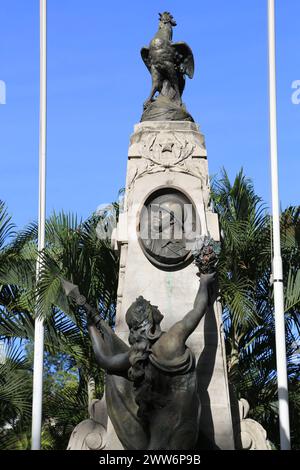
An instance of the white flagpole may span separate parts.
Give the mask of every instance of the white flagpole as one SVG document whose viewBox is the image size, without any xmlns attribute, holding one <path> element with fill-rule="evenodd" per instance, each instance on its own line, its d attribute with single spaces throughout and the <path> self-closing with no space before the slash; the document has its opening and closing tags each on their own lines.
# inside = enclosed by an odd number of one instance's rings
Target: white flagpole
<svg viewBox="0 0 300 470">
<path fill-rule="evenodd" d="M 276 61 L 275 57 L 276 53 L 275 38 L 275 9 L 274 0 L 268 0 L 268 25 L 269 59 L 269 96 L 270 118 L 270 146 L 271 168 L 272 202 L 273 228 L 273 275 L 274 297 L 275 323 L 276 356 L 277 366 L 278 395 L 279 405 L 279 415 L 280 437 L 281 450 L 290 450 L 290 435 L 289 412 L 286 349 L 285 330 L 284 307 L 283 279 L 283 275 L 280 240 L 280 218 L 279 199 L 278 176 L 277 139 L 277 120 L 276 97 Z"/>
<path fill-rule="evenodd" d="M 46 16 L 47 0 L 40 0 L 40 107 L 39 152 L 39 209 L 38 232 L 38 252 L 42 251 L 45 245 L 46 187 L 46 95 Z M 32 424 L 32 450 L 39 450 L 41 441 L 42 405 L 43 383 L 43 366 L 44 344 L 44 327 L 42 319 L 36 317 L 35 322 L 34 349 L 33 382 Z M 36 268 L 36 279 L 39 280 L 40 270 L 40 258 L 38 257 Z"/>
</svg>

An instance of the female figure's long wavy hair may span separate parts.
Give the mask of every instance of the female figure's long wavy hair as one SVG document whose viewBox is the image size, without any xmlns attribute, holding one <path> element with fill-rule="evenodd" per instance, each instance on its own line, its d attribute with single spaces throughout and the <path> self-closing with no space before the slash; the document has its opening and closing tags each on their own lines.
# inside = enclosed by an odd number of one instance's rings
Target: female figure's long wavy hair
<svg viewBox="0 0 300 470">
<path fill-rule="evenodd" d="M 148 367 L 149 361 L 149 356 L 151 353 L 151 346 L 155 343 L 162 333 L 160 326 L 163 316 L 157 308 L 140 296 L 129 308 L 126 314 L 126 321 L 130 330 L 129 341 L 131 348 L 129 355 L 129 359 L 131 366 L 128 372 L 128 378 L 134 382 L 135 396 L 135 400 L 138 406 L 138 416 L 144 421 L 148 422 L 148 417 L 154 402 L 154 393 L 152 385 L 155 373 L 153 367 Z"/>
</svg>

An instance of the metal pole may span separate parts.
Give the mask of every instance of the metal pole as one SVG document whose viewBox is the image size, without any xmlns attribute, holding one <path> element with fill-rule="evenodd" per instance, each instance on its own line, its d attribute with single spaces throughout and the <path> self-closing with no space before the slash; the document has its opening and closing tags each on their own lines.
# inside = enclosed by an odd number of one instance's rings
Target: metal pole
<svg viewBox="0 0 300 470">
<path fill-rule="evenodd" d="M 47 0 L 40 0 L 40 107 L 39 152 L 39 204 L 38 249 L 39 253 L 44 249 L 45 243 L 45 227 L 46 205 L 46 16 Z M 34 349 L 33 382 L 32 424 L 32 450 L 39 450 L 41 441 L 42 405 L 43 383 L 43 364 L 44 342 L 44 327 L 42 319 L 36 317 L 35 322 Z M 38 282 L 40 274 L 40 257 L 38 256 L 36 268 L 36 278 Z"/>
<path fill-rule="evenodd" d="M 290 435 L 289 412 L 287 371 L 285 330 L 284 307 L 283 280 L 283 275 L 280 240 L 280 218 L 279 199 L 278 176 L 277 139 L 277 120 L 276 97 L 276 63 L 275 56 L 276 52 L 275 39 L 275 11 L 274 0 L 268 0 L 268 25 L 269 59 L 269 96 L 270 118 L 270 146 L 271 168 L 272 202 L 273 228 L 273 249 L 274 251 L 273 264 L 274 300 L 276 353 L 279 409 L 280 440 L 281 450 L 290 450 Z"/>
</svg>

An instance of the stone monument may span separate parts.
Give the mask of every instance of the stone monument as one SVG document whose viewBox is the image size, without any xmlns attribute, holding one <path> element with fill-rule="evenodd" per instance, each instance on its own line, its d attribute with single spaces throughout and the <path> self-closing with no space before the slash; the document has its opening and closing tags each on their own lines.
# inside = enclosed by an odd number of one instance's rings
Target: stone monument
<svg viewBox="0 0 300 470">
<path fill-rule="evenodd" d="M 211 208 L 207 154 L 204 137 L 182 101 L 186 75 L 192 79 L 194 72 L 194 58 L 190 47 L 183 42 L 172 43 L 172 31 L 176 23 L 169 11 L 159 15 L 159 28 L 149 46 L 141 49 L 142 58 L 151 75 L 152 85 L 150 94 L 144 105 L 141 122 L 135 125 L 129 148 L 124 206 L 112 239 L 113 246 L 120 252 L 120 267 L 115 332 L 111 329 L 87 303 L 77 287 L 65 281 L 65 289 L 87 313 L 89 331 L 98 364 L 106 370 L 105 397 L 100 401 L 95 402 L 89 418 L 76 427 L 71 437 L 69 449 L 101 449 L 110 450 L 127 449 L 176 450 L 258 448 L 258 443 L 265 437 L 264 432 L 240 412 L 233 423 L 230 402 L 220 305 L 218 301 L 215 274 L 219 236 L 218 218 Z"/>
<path fill-rule="evenodd" d="M 115 247 L 120 251 L 120 269 L 115 333 L 126 343 L 128 338 L 128 326 L 126 322 L 126 312 L 135 300 L 142 296 L 153 304 L 163 313 L 162 329 L 168 330 L 186 314 L 193 306 L 199 286 L 197 271 L 189 245 L 194 236 L 209 235 L 215 240 L 219 240 L 218 220 L 209 203 L 210 196 L 208 164 L 204 137 L 183 104 L 181 98 L 184 87 L 184 75 L 192 78 L 194 71 L 194 61 L 191 49 L 183 42 L 172 44 L 172 28 L 177 24 L 169 12 L 160 13 L 159 29 L 147 48 L 142 48 L 141 55 L 152 76 L 152 88 L 149 98 L 145 101 L 141 122 L 135 125 L 129 146 L 126 187 L 124 206 L 114 238 Z M 201 405 L 198 448 L 234 449 L 234 440 L 227 378 L 220 304 L 216 301 L 186 342 L 195 355 L 198 384 L 198 395 Z M 123 448 L 110 419 L 107 431 L 108 448 L 113 449 Z M 161 218 L 161 231 L 155 221 L 155 209 L 152 215 L 152 237 L 147 233 L 150 207 L 154 207 Z M 183 223 L 182 237 L 174 237 L 175 226 Z M 123 379 L 118 378 L 118 388 L 124 387 Z M 166 229 L 170 234 L 164 233 L 164 218 L 171 223 L 166 223 Z M 191 207 L 190 213 L 185 215 L 184 207 Z M 190 228 L 186 232 L 184 224 L 190 222 Z M 108 387 L 106 397 L 110 400 Z"/>
</svg>

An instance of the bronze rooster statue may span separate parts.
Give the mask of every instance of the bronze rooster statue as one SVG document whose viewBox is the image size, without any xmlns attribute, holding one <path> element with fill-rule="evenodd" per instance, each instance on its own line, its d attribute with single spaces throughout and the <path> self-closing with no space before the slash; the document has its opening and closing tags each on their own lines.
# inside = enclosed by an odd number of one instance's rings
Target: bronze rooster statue
<svg viewBox="0 0 300 470">
<path fill-rule="evenodd" d="M 149 47 L 143 47 L 141 50 L 141 56 L 151 75 L 152 79 L 152 86 L 150 94 L 144 105 L 144 112 L 141 120 L 188 120 L 193 121 L 192 117 L 187 113 L 181 99 L 185 84 L 185 75 L 192 79 L 194 72 L 194 60 L 192 51 L 186 43 L 182 42 L 172 43 L 173 30 L 171 29 L 177 25 L 172 15 L 169 12 L 159 13 L 159 29 L 150 43 Z M 160 94 L 155 98 L 156 93 Z"/>
</svg>

